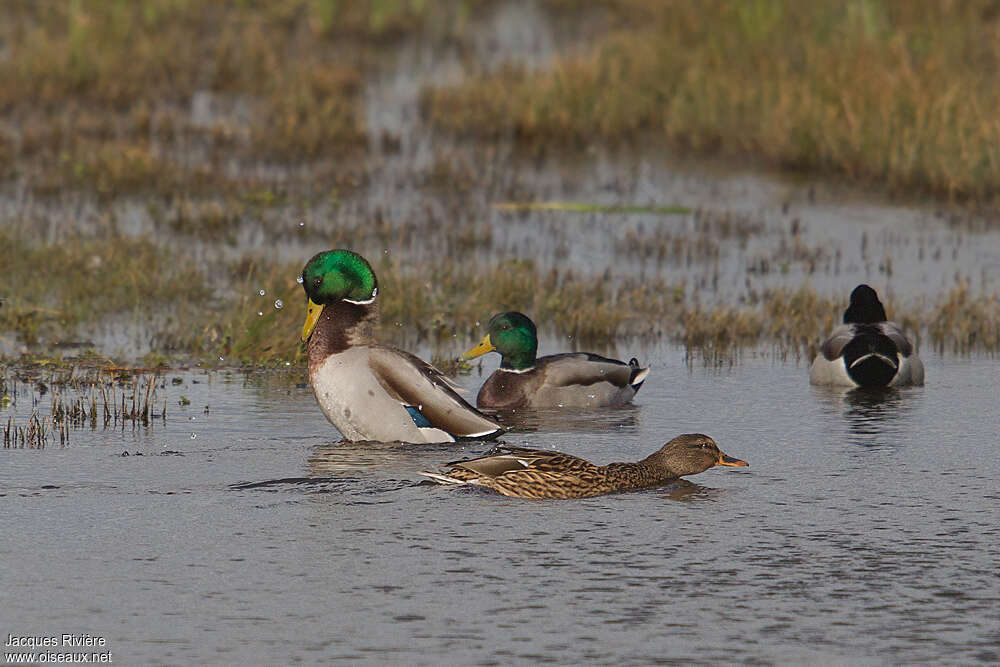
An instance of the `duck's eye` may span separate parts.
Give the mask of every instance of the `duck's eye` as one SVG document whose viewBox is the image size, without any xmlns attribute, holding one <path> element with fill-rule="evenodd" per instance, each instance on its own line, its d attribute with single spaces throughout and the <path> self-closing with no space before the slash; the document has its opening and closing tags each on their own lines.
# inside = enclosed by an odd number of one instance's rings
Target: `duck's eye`
<svg viewBox="0 0 1000 667">
<path fill-rule="evenodd" d="M 322 284 L 322 277 L 317 277 L 314 281 L 314 285 L 318 287 Z"/>
</svg>

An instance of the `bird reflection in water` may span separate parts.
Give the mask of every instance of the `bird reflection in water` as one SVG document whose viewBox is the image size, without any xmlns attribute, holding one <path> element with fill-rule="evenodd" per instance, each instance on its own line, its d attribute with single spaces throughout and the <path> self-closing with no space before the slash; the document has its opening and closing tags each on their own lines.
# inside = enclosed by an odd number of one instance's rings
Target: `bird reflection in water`
<svg viewBox="0 0 1000 667">
<path fill-rule="evenodd" d="M 679 479 L 671 482 L 657 490 L 657 495 L 662 498 L 669 500 L 683 502 L 690 502 L 716 499 L 722 494 L 720 490 L 700 485 L 685 479 Z"/>
<path fill-rule="evenodd" d="M 545 409 L 525 409 L 490 411 L 489 414 L 514 433 L 544 431 L 549 433 L 556 432 L 612 432 L 629 433 L 636 432 L 639 421 L 639 406 L 629 404 L 624 406 L 602 408 L 565 410 L 557 408 Z"/>
<path fill-rule="evenodd" d="M 317 446 L 308 460 L 311 474 L 315 476 L 326 476 L 349 472 L 378 470 L 383 472 L 405 474 L 409 475 L 414 468 L 427 462 L 437 462 L 442 457 L 460 458 L 467 455 L 477 455 L 490 449 L 494 443 L 471 441 L 458 449 L 453 442 L 442 445 L 424 444 L 416 445 L 398 442 L 379 442 L 363 441 L 351 442 L 346 440 L 333 444 Z"/>
<path fill-rule="evenodd" d="M 912 408 L 913 393 L 921 391 L 919 389 L 884 387 L 882 388 L 857 388 L 849 390 L 842 390 L 818 387 L 816 393 L 829 401 L 831 405 L 840 408 L 849 429 L 851 442 L 870 448 L 899 445 L 898 436 L 907 416 Z"/>
</svg>

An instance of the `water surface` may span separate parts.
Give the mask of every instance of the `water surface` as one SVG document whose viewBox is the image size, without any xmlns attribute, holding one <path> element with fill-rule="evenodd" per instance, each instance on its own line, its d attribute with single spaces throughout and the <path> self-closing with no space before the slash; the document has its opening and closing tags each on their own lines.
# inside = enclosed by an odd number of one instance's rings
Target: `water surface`
<svg viewBox="0 0 1000 667">
<path fill-rule="evenodd" d="M 730 454 L 750 461 L 749 469 L 716 469 L 660 489 L 574 501 L 524 501 L 479 492 L 420 484 L 419 470 L 487 449 L 484 444 L 423 446 L 341 444 L 307 389 L 276 376 L 192 372 L 178 375 L 184 384 L 165 386 L 169 415 L 146 429 L 75 431 L 69 447 L 0 451 L 0 485 L 6 520 L 0 548 L 6 575 L 0 626 L 15 635 L 84 632 L 103 636 L 123 664 L 321 661 L 436 663 L 723 661 L 848 663 L 989 662 L 1000 660 L 1000 466 L 995 443 L 1000 424 L 992 391 L 998 364 L 988 358 L 926 358 L 929 385 L 872 397 L 809 388 L 805 366 L 760 352 L 729 368 L 685 367 L 681 349 L 652 347 L 635 350 L 655 367 L 632 408 L 567 417 L 539 416 L 503 440 L 513 445 L 557 448 L 603 462 L 641 458 L 679 432 L 706 431 Z M 5 413 L 31 411 L 23 397 Z M 460 378 L 475 390 L 479 377 Z"/>
</svg>

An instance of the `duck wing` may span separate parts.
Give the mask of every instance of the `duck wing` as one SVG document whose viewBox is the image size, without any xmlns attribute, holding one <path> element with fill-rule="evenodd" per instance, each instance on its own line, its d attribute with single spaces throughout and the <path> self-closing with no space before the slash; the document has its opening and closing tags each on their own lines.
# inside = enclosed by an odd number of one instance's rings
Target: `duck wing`
<svg viewBox="0 0 1000 667">
<path fill-rule="evenodd" d="M 649 370 L 638 366 L 638 362 L 631 364 L 589 353 L 564 353 L 542 357 L 536 361 L 536 368 L 542 375 L 544 384 L 551 386 L 591 385 L 601 382 L 607 382 L 619 387 L 625 387 L 643 381 Z"/>
<path fill-rule="evenodd" d="M 837 326 L 831 333 L 829 337 L 821 344 L 820 351 L 826 359 L 831 361 L 839 358 L 842 354 L 844 348 L 856 335 L 855 327 L 849 324 L 843 325 Z"/>
<path fill-rule="evenodd" d="M 900 327 L 895 322 L 887 321 L 877 325 L 882 334 L 891 339 L 895 344 L 900 352 L 904 357 L 908 357 L 913 354 L 913 346 Z"/>
<path fill-rule="evenodd" d="M 416 410 L 431 425 L 457 437 L 468 438 L 486 438 L 503 432 L 504 428 L 466 402 L 455 390 L 453 384 L 441 371 L 412 354 L 390 347 L 372 346 L 369 353 L 369 365 L 375 377 L 387 392 L 411 411 Z"/>
<path fill-rule="evenodd" d="M 912 344 L 897 324 L 891 321 L 879 322 L 881 323 L 863 325 L 851 324 L 838 325 L 820 347 L 821 354 L 828 360 L 834 360 L 842 355 L 844 347 L 861 333 L 879 333 L 887 337 L 893 342 L 905 358 L 914 353 Z"/>
<path fill-rule="evenodd" d="M 543 472 L 558 472 L 565 473 L 595 469 L 592 463 L 575 456 L 556 451 L 503 446 L 493 450 L 499 453 L 474 459 L 453 461 L 445 465 L 455 471 L 470 471 L 477 475 L 495 478 L 510 472 L 528 470 Z"/>
</svg>

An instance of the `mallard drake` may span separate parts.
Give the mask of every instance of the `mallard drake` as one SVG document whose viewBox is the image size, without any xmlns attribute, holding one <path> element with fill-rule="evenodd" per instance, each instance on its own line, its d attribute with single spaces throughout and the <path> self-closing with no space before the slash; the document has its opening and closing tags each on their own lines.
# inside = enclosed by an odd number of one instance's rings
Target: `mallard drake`
<svg viewBox="0 0 1000 667">
<path fill-rule="evenodd" d="M 378 314 L 378 284 L 373 269 L 363 257 L 351 251 L 339 249 L 318 253 L 304 267 L 301 278 L 308 300 L 308 311 L 301 337 L 307 344 L 309 378 L 318 402 L 325 415 L 347 440 L 399 441 L 417 443 L 450 442 L 458 438 L 489 438 L 502 432 L 502 427 L 463 400 L 448 379 L 436 368 L 407 352 L 375 343 L 372 335 Z"/>
<path fill-rule="evenodd" d="M 420 473 L 442 484 L 466 484 L 486 487 L 510 497 L 563 499 L 585 497 L 634 490 L 661 484 L 666 481 L 702 472 L 714 466 L 746 467 L 749 463 L 728 456 L 721 452 L 713 439 L 705 434 L 685 434 L 673 438 L 658 451 L 639 462 L 611 464 L 600 466 L 575 456 L 555 451 L 502 446 L 497 449 L 499 453 L 479 458 L 447 463 L 439 473 L 425 471 Z"/>
<path fill-rule="evenodd" d="M 876 387 L 910 385 L 922 385 L 924 381 L 924 368 L 911 343 L 897 324 L 887 320 L 886 312 L 875 290 L 866 284 L 861 284 L 852 291 L 848 308 L 844 312 L 843 321 L 823 343 L 810 369 L 811 384 L 865 387 Z"/>
<path fill-rule="evenodd" d="M 565 407 L 593 407 L 622 405 L 630 401 L 642 385 L 649 372 L 649 367 L 641 367 L 634 357 L 627 363 L 588 353 L 563 353 L 536 358 L 538 333 L 532 320 L 520 312 L 510 311 L 494 315 L 488 323 L 488 332 L 479 344 L 462 355 L 461 360 L 472 359 L 492 351 L 501 354 L 500 367 L 484 383 L 477 396 L 477 407 L 495 409 Z"/>
</svg>

